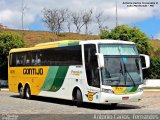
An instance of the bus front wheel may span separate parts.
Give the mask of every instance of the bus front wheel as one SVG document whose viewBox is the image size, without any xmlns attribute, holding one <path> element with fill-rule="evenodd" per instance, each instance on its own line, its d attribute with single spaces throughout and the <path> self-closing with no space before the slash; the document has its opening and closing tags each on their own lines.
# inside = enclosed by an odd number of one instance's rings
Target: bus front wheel
<svg viewBox="0 0 160 120">
<path fill-rule="evenodd" d="M 117 107 L 118 103 L 111 103 L 111 108 L 115 109 L 113 108 Z"/>
<path fill-rule="evenodd" d="M 27 85 L 25 88 L 25 95 L 26 99 L 31 99 L 31 91 L 29 86 Z"/>
<path fill-rule="evenodd" d="M 83 101 L 82 98 L 82 94 L 80 90 L 78 89 L 77 88 L 76 99 L 76 104 L 79 108 L 81 106 Z"/>
</svg>

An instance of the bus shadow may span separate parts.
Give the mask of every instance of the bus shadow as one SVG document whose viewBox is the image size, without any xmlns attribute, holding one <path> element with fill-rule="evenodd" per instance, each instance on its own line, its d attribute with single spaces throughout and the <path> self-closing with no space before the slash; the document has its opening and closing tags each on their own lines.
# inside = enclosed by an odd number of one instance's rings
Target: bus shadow
<svg viewBox="0 0 160 120">
<path fill-rule="evenodd" d="M 19 95 L 10 95 L 10 97 L 15 98 L 20 98 Z"/>
<path fill-rule="evenodd" d="M 105 110 L 120 110 L 135 109 L 141 109 L 141 107 L 139 106 L 133 105 L 123 104 L 119 104 L 115 107 L 110 106 L 112 105 L 106 104 L 102 104 L 88 103 L 84 103 L 79 107 L 82 108 L 90 109 Z M 45 102 L 57 104 L 71 106 L 76 106 L 74 102 L 70 100 L 67 100 L 55 98 L 44 97 L 38 96 L 32 96 L 32 99 L 30 100 L 36 101 Z M 19 95 L 11 95 L 10 97 L 22 99 L 18 97 L 20 96 Z"/>
<path fill-rule="evenodd" d="M 60 99 L 56 98 L 45 97 L 37 96 L 32 96 L 31 101 L 38 101 L 42 102 L 51 103 L 60 104 L 73 106 L 73 104 L 74 106 L 73 101 Z M 19 96 L 20 95 L 12 95 L 9 97 L 21 99 Z M 22 98 L 22 100 L 23 100 L 23 99 Z M 25 99 L 24 98 L 24 100 L 25 100 Z"/>
<path fill-rule="evenodd" d="M 105 110 L 121 110 L 134 109 L 141 109 L 141 107 L 134 105 L 123 104 L 119 104 L 115 107 L 114 107 L 109 104 L 98 104 L 88 103 L 84 103 L 82 107 L 88 108 L 91 109 Z"/>
</svg>

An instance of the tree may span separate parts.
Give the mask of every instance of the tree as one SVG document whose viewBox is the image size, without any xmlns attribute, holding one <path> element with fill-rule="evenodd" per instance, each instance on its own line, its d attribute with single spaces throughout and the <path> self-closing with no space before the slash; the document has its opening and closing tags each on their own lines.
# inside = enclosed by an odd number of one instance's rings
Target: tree
<svg viewBox="0 0 160 120">
<path fill-rule="evenodd" d="M 100 34 L 99 35 L 101 39 L 105 39 L 109 37 L 108 36 L 109 32 L 108 27 L 104 27 L 100 28 Z"/>
<path fill-rule="evenodd" d="M 103 26 L 103 24 L 105 20 L 103 18 L 103 12 L 100 12 L 95 15 L 95 20 L 98 25 L 99 30 L 101 31 L 101 30 Z"/>
<path fill-rule="evenodd" d="M 135 27 L 130 27 L 126 25 L 120 25 L 122 26 L 118 26 L 114 28 L 110 31 L 107 29 L 102 29 L 100 35 L 101 38 L 104 39 L 112 39 L 117 40 L 117 39 L 126 41 L 130 41 L 135 42 L 139 52 L 145 54 L 150 54 L 151 52 L 151 46 L 149 42 L 149 39 L 146 34 L 142 32 L 139 28 Z"/>
<path fill-rule="evenodd" d="M 63 24 L 66 20 L 67 19 L 67 15 L 68 9 L 52 9 L 54 10 L 47 9 L 43 9 L 43 22 L 47 24 L 47 26 L 51 31 L 56 33 L 58 36 L 60 32 L 63 28 Z"/>
<path fill-rule="evenodd" d="M 83 20 L 83 22 L 85 26 L 85 33 L 88 34 L 88 29 L 89 25 L 92 21 L 92 13 L 93 13 L 92 9 L 88 11 L 85 11 L 82 18 Z"/>
<path fill-rule="evenodd" d="M 9 51 L 13 48 L 17 48 L 22 47 L 24 46 L 24 42 L 23 42 L 21 37 L 17 35 L 9 33 L 0 33 L 0 78 L 5 79 L 7 79 L 8 68 L 7 64 L 8 66 L 8 61 L 7 56 L 9 55 Z"/>
<path fill-rule="evenodd" d="M 150 68 L 148 69 L 143 70 L 143 77 L 146 79 L 160 79 L 160 68 L 159 70 L 160 66 L 160 58 L 151 58 L 150 63 L 151 61 L 150 66 Z"/>
<path fill-rule="evenodd" d="M 20 36 L 13 34 L 4 33 L 0 33 L 0 63 L 1 65 L 7 62 L 7 57 L 9 53 L 9 52 L 12 48 L 16 48 L 23 47 L 24 46 L 24 42 L 22 40 Z"/>
<path fill-rule="evenodd" d="M 67 19 L 66 20 L 68 32 L 71 32 L 71 23 L 72 25 L 71 14 L 72 14 L 71 11 L 68 10 L 67 14 L 65 15 L 67 15 Z"/>
<path fill-rule="evenodd" d="M 79 33 L 81 32 L 81 29 L 84 25 L 83 21 L 82 12 L 78 13 L 77 12 L 73 12 L 72 15 L 72 19 L 73 23 L 76 27 L 76 32 Z"/>
<path fill-rule="evenodd" d="M 73 23 L 76 27 L 76 32 L 79 33 L 81 32 L 81 29 L 84 25 L 85 27 L 85 33 L 88 34 L 88 27 L 89 25 L 92 21 L 92 13 L 93 13 L 92 9 L 88 11 L 73 12 L 72 15 L 72 19 Z"/>
<path fill-rule="evenodd" d="M 59 35 L 60 32 L 63 28 L 63 24 L 66 20 L 67 19 L 67 15 L 68 9 L 60 9 L 62 10 L 58 10 L 57 17 L 58 31 L 57 31 Z"/>
<path fill-rule="evenodd" d="M 58 10 L 53 10 L 55 11 L 48 9 L 43 9 L 42 13 L 43 11 L 43 22 L 48 25 L 47 26 L 52 32 L 56 32 L 57 30 L 57 22 L 56 21 L 57 17 L 56 19 L 57 11 Z"/>
</svg>

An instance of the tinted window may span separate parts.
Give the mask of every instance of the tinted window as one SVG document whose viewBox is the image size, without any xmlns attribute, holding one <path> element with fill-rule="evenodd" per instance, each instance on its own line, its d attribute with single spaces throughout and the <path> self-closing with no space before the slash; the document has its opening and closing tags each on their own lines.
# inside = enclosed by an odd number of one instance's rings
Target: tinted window
<svg viewBox="0 0 160 120">
<path fill-rule="evenodd" d="M 100 53 L 102 53 L 104 55 L 138 55 L 138 52 L 136 46 L 132 44 L 129 45 L 125 44 L 117 44 L 119 45 L 115 44 L 100 44 L 99 47 Z"/>
<path fill-rule="evenodd" d="M 96 53 L 96 46 L 94 45 L 84 45 L 85 63 L 86 73 L 88 85 L 95 87 L 100 87 L 99 71 L 98 69 L 97 56 L 95 55 Z"/>
<path fill-rule="evenodd" d="M 66 66 L 73 65 L 82 65 L 82 59 L 81 50 L 81 46 L 71 46 L 67 47 L 54 48 L 50 49 L 40 50 L 26 52 L 12 53 L 10 56 L 10 65 L 13 66 L 23 66 L 21 65 L 30 66 L 51 66 L 68 65 Z"/>
</svg>

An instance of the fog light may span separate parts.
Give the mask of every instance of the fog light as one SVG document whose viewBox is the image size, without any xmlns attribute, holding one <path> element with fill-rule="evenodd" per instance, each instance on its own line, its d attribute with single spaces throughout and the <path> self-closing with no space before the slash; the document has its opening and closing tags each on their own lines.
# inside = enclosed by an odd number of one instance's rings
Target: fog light
<svg viewBox="0 0 160 120">
<path fill-rule="evenodd" d="M 113 93 L 111 94 L 115 93 L 110 89 L 106 89 L 102 88 L 102 92 L 109 93 Z"/>
</svg>

